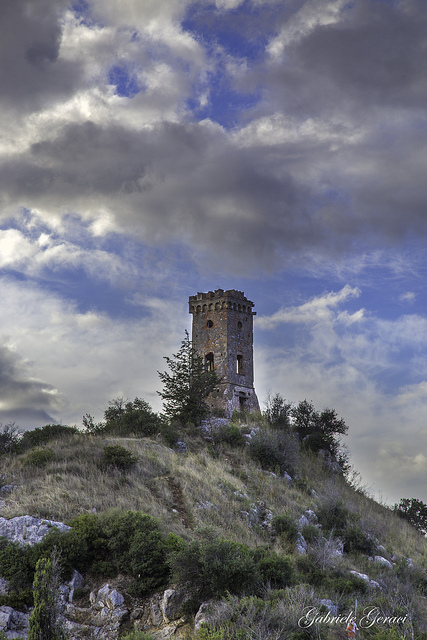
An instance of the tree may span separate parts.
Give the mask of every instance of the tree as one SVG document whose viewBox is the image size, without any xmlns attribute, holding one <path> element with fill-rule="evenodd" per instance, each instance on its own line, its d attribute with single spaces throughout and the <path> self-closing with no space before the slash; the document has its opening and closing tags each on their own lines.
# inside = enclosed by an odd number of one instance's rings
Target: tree
<svg viewBox="0 0 427 640">
<path fill-rule="evenodd" d="M 408 521 L 412 525 L 418 529 L 422 534 L 427 535 L 427 504 L 418 499 L 412 498 L 402 498 L 399 503 L 394 505 L 394 511 L 402 518 Z"/>
<path fill-rule="evenodd" d="M 0 422 L 0 453 L 7 453 L 11 452 L 15 450 L 20 440 L 21 434 L 13 421 L 4 425 Z"/>
<path fill-rule="evenodd" d="M 340 436 L 347 433 L 348 427 L 343 419 L 339 418 L 335 410 L 327 408 L 320 412 L 316 411 L 314 405 L 305 399 L 292 409 L 293 427 L 299 438 L 306 448 L 316 453 L 322 450 L 326 450 L 339 464 L 343 471 L 348 470 L 348 455 L 345 450 L 341 445 Z"/>
<path fill-rule="evenodd" d="M 36 566 L 35 576 L 33 584 L 34 608 L 29 620 L 29 629 L 28 640 L 62 640 L 65 636 L 58 622 L 59 610 L 60 565 L 55 550 L 50 558 L 43 557 L 38 560 Z"/>
<path fill-rule="evenodd" d="M 104 422 L 95 423 L 93 418 L 90 414 L 86 414 L 83 418 L 83 425 L 89 433 L 94 435 L 107 433 L 122 436 L 130 435 L 145 436 L 150 436 L 157 432 L 160 422 L 159 417 L 152 410 L 148 402 L 137 397 L 132 401 L 126 401 L 123 397 L 119 397 L 110 401 L 107 408 L 104 412 Z"/>
<path fill-rule="evenodd" d="M 283 429 L 289 429 L 291 424 L 291 418 L 292 404 L 285 401 L 281 394 L 277 393 L 273 396 L 269 392 L 266 402 L 266 408 L 264 414 L 270 426 L 274 428 Z"/>
<path fill-rule="evenodd" d="M 187 330 L 179 351 L 170 358 L 166 356 L 164 357 L 171 372 L 158 372 L 163 385 L 163 391 L 157 393 L 162 397 L 166 415 L 171 420 L 176 420 L 183 424 L 191 423 L 198 425 L 211 412 L 206 399 L 220 381 L 215 370 L 208 370 L 202 358 L 193 346 Z"/>
</svg>

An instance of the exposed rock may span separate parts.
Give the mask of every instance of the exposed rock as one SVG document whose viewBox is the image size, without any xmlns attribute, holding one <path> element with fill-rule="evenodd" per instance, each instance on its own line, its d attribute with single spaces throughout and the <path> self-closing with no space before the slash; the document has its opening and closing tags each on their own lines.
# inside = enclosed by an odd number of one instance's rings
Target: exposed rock
<svg viewBox="0 0 427 640">
<path fill-rule="evenodd" d="M 150 613 L 150 621 L 152 625 L 156 627 L 161 626 L 163 622 L 163 618 L 162 613 L 160 607 L 157 603 L 153 603 L 151 604 Z"/>
<path fill-rule="evenodd" d="M 79 589 L 83 587 L 84 581 L 83 577 L 78 571 L 74 570 L 73 575 L 71 580 L 68 584 L 69 592 L 68 599 L 70 603 L 72 603 L 74 595 L 76 589 Z"/>
<path fill-rule="evenodd" d="M 296 552 L 301 555 L 305 555 L 307 552 L 307 543 L 301 533 L 300 534 L 299 532 L 298 537 L 296 544 Z"/>
<path fill-rule="evenodd" d="M 382 556 L 377 555 L 375 556 L 374 557 L 374 562 L 375 562 L 382 565 L 383 566 L 392 569 L 393 567 L 392 563 Z"/>
<path fill-rule="evenodd" d="M 312 524 L 317 525 L 318 523 L 318 518 L 316 514 L 313 510 L 309 509 L 308 508 L 305 512 L 305 515 L 309 522 L 309 524 Z"/>
<path fill-rule="evenodd" d="M 289 483 L 293 482 L 292 481 L 292 477 L 285 471 L 283 475 L 283 478 Z"/>
<path fill-rule="evenodd" d="M 338 615 L 339 609 L 338 605 L 333 604 L 332 600 L 328 599 L 322 599 L 319 601 L 321 606 L 322 605 L 327 608 L 327 610 L 332 614 L 330 615 L 336 616 Z"/>
<path fill-rule="evenodd" d="M 61 522 L 47 520 L 43 520 L 27 515 L 13 518 L 9 520 L 0 516 L 0 536 L 6 538 L 11 542 L 15 542 L 32 546 L 42 540 L 52 527 L 56 527 L 63 532 L 69 531 L 70 527 Z"/>
<path fill-rule="evenodd" d="M 350 570 L 350 573 L 363 580 L 372 588 L 380 588 L 380 585 L 375 581 L 370 579 L 366 574 L 362 573 L 360 573 L 354 570 Z"/>
<path fill-rule="evenodd" d="M 7 606 L 0 606 L 0 631 L 14 631 L 21 630 L 26 631 L 28 628 L 28 616 L 20 612 L 16 611 L 12 608 Z"/>
<path fill-rule="evenodd" d="M 199 608 L 195 617 L 195 621 L 194 626 L 195 631 L 198 631 L 203 623 L 207 623 L 208 621 L 208 615 L 209 607 L 211 606 L 211 602 L 209 601 L 201 604 Z"/>
<path fill-rule="evenodd" d="M 298 521 L 298 529 L 300 530 L 305 526 L 309 525 L 309 521 L 305 515 L 303 515 L 305 514 L 301 515 Z"/>
<path fill-rule="evenodd" d="M 0 578 L 0 595 L 7 595 L 9 590 L 9 585 L 8 581 L 4 578 Z"/>
<path fill-rule="evenodd" d="M 183 603 L 188 597 L 183 591 L 175 589 L 168 589 L 164 592 L 160 607 L 161 611 L 165 622 L 168 623 L 178 618 L 180 614 L 180 610 Z"/>
</svg>

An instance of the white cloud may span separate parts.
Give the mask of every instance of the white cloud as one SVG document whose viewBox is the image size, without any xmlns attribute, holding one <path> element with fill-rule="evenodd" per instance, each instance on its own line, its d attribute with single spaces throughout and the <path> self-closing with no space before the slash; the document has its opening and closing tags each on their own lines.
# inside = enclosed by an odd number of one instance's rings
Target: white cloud
<svg viewBox="0 0 427 640">
<path fill-rule="evenodd" d="M 349 315 L 345 313 L 336 315 L 334 309 L 340 304 L 346 301 L 350 298 L 359 296 L 361 292 L 357 287 L 353 288 L 349 285 L 345 285 L 338 293 L 332 292 L 326 293 L 307 302 L 297 307 L 291 307 L 279 310 L 270 316 L 261 316 L 256 318 L 255 322 L 258 329 L 271 329 L 282 323 L 315 323 L 329 321 L 336 317 L 341 322 L 348 324 L 359 321 L 363 318 L 363 310 L 360 310 L 354 314 Z"/>
<path fill-rule="evenodd" d="M 145 319 L 113 320 L 106 315 L 95 312 L 79 313 L 73 304 L 64 302 L 58 297 L 32 285 L 25 285 L 2 279 L 1 286 L 3 303 L 0 310 L 0 344 L 4 345 L 0 351 L 0 376 L 4 370 L 2 388 L 7 378 L 8 397 L 12 399 L 0 414 L 0 420 L 5 422 L 13 409 L 19 410 L 22 415 L 26 410 L 26 421 L 19 426 L 40 426 L 40 410 L 66 423 L 81 423 L 80 418 L 86 411 L 102 418 L 102 411 L 111 399 L 118 396 L 146 398 L 157 410 L 162 407 L 156 392 L 160 387 L 157 370 L 165 370 L 164 356 L 175 352 L 183 335 L 182 329 L 188 318 L 178 316 L 176 307 L 172 324 L 168 305 L 155 299 L 147 300 L 147 307 L 154 310 Z M 20 369 L 8 366 L 12 354 Z M 25 353 L 25 362 L 21 359 Z"/>
</svg>

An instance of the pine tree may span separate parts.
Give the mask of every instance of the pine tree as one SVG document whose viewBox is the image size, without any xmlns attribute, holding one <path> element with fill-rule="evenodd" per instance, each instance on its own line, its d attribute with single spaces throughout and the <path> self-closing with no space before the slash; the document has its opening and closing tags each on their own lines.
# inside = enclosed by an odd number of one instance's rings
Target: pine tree
<svg viewBox="0 0 427 640">
<path fill-rule="evenodd" d="M 40 558 L 36 565 L 35 575 L 33 585 L 34 607 L 29 620 L 29 629 L 28 640 L 63 640 L 65 636 L 58 622 L 58 613 L 60 578 L 60 569 L 58 559 L 55 551 L 50 558 Z"/>
<path fill-rule="evenodd" d="M 206 399 L 220 381 L 220 379 L 215 371 L 207 370 L 203 359 L 193 346 L 186 330 L 185 338 L 182 342 L 180 350 L 170 358 L 166 356 L 165 359 L 171 372 L 158 372 L 164 387 L 162 392 L 158 392 L 162 398 L 166 415 L 170 420 L 176 420 L 182 424 L 192 423 L 198 426 L 210 411 Z"/>
</svg>

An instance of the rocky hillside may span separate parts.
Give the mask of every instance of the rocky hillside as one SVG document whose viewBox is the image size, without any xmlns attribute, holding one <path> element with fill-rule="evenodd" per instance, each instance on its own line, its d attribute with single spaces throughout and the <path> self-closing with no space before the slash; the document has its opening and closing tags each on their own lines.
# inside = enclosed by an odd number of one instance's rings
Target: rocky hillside
<svg viewBox="0 0 427 640">
<path fill-rule="evenodd" d="M 171 447 L 170 434 L 139 438 L 118 438 L 65 432 L 38 446 L 3 456 L 0 513 L 0 630 L 6 638 L 28 637 L 28 618 L 33 606 L 31 586 L 37 559 L 59 552 L 62 574 L 57 616 L 68 638 L 142 639 L 175 637 L 204 640 L 279 640 L 346 638 L 346 621 L 354 614 L 359 625 L 358 637 L 373 639 L 427 638 L 427 562 L 425 538 L 420 533 L 343 476 L 338 465 L 326 457 L 305 453 L 291 435 L 271 430 L 262 421 L 232 425 L 219 421 L 200 430 L 183 431 Z"/>
</svg>

